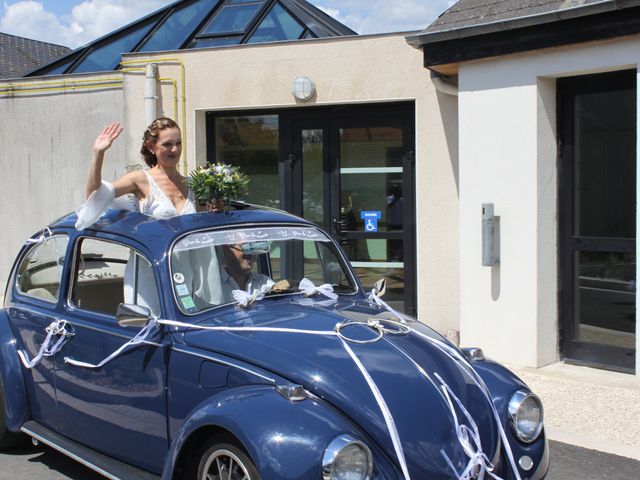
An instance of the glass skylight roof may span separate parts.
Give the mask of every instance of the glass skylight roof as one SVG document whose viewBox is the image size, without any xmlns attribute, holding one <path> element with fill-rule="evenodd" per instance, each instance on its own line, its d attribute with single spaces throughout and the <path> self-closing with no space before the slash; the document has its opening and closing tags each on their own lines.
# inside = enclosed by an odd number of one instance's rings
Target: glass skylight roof
<svg viewBox="0 0 640 480">
<path fill-rule="evenodd" d="M 76 50 L 57 60 L 26 75 L 31 76 L 51 75 L 66 73 L 96 72 L 119 69 L 122 53 L 176 50 L 186 48 L 207 48 L 231 45 L 311 38 L 352 35 L 356 33 L 304 0 L 180 0 L 131 24 Z"/>
</svg>

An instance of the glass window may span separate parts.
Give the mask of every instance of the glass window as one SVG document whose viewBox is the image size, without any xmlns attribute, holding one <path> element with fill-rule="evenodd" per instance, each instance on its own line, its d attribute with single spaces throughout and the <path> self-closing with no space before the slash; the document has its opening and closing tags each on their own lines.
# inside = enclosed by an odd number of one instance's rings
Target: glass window
<svg viewBox="0 0 640 480">
<path fill-rule="evenodd" d="M 236 45 L 240 43 L 242 39 L 242 35 L 238 36 L 224 36 L 220 37 L 200 38 L 193 40 L 188 48 L 203 48 L 223 46 L 230 45 Z"/>
<path fill-rule="evenodd" d="M 119 303 L 135 304 L 148 307 L 154 315 L 160 315 L 159 299 L 155 283 L 152 266 L 147 260 L 134 250 L 126 246 L 110 242 L 92 239 L 82 239 L 75 267 L 74 281 L 71 300 L 73 304 L 82 309 L 115 316 Z"/>
<path fill-rule="evenodd" d="M 302 143 L 302 173 L 303 177 L 302 194 L 302 201 L 303 217 L 308 220 L 320 225 L 324 224 L 324 192 L 323 183 L 324 179 L 323 170 L 323 129 L 304 129 L 301 131 Z"/>
<path fill-rule="evenodd" d="M 636 99 L 635 87 L 624 90 L 580 94 L 576 95 L 574 107 L 574 135 L 576 164 L 575 173 L 575 199 L 577 211 L 575 217 L 575 234 L 583 236 L 636 238 L 636 113 L 635 109 Z"/>
<path fill-rule="evenodd" d="M 248 43 L 256 43 L 283 40 L 289 40 L 298 39 L 305 28 L 287 12 L 280 4 L 276 4 L 248 41 Z"/>
<path fill-rule="evenodd" d="M 39 73 L 39 75 L 54 75 L 63 74 L 68 67 L 76 60 L 77 56 L 77 54 L 70 59 L 64 62 L 56 67 L 49 70 L 45 70 Z"/>
<path fill-rule="evenodd" d="M 199 232 L 188 235 L 175 244 L 171 256 L 171 275 L 175 297 L 183 312 L 194 313 L 226 303 L 235 302 L 233 290 L 243 290 L 252 294 L 264 287 L 270 290 L 266 295 L 300 294 L 298 287 L 301 280 L 305 277 L 318 286 L 327 283 L 331 284 L 337 294 L 354 294 L 357 288 L 350 273 L 335 245 L 325 234 L 314 228 L 303 226 L 258 226 L 251 228 Z"/>
<path fill-rule="evenodd" d="M 139 50 L 144 52 L 149 51 L 157 51 L 172 50 L 180 48 L 185 41 L 191 34 L 204 17 L 218 2 L 218 0 L 199 0 L 173 12 L 155 32 L 151 36 Z"/>
<path fill-rule="evenodd" d="M 576 313 L 575 320 L 578 340 L 585 342 L 606 344 L 631 349 L 635 349 L 636 314 L 636 286 L 635 282 L 636 262 L 636 253 L 582 251 L 575 253 L 578 278 L 576 284 Z"/>
<path fill-rule="evenodd" d="M 73 69 L 73 73 L 93 72 L 113 70 L 117 68 L 121 60 L 121 54 L 125 52 L 130 52 L 150 30 L 154 23 L 150 22 L 124 35 L 119 38 L 94 49 L 84 60 Z"/>
<path fill-rule="evenodd" d="M 238 166 L 249 175 L 247 202 L 279 208 L 280 204 L 280 188 L 278 162 L 278 115 L 258 115 L 256 116 L 219 117 L 215 121 L 215 161 Z"/>
<path fill-rule="evenodd" d="M 58 300 L 68 239 L 67 235 L 54 235 L 44 242 L 34 245 L 22 261 L 18 269 L 17 290 L 23 294 L 44 300 L 54 302 Z"/>
<path fill-rule="evenodd" d="M 249 23 L 259 11 L 264 2 L 254 2 L 250 3 L 236 5 L 230 4 L 223 6 L 209 23 L 200 33 L 200 35 L 207 35 L 229 33 L 239 33 L 244 32 Z"/>
<path fill-rule="evenodd" d="M 383 127 L 340 128 L 340 158 L 341 162 L 340 175 L 341 194 L 340 215 L 340 230 L 353 231 L 365 231 L 365 221 L 362 217 L 362 211 L 379 212 L 377 223 L 378 231 L 403 230 L 403 175 L 402 158 L 403 134 L 401 128 Z"/>
</svg>

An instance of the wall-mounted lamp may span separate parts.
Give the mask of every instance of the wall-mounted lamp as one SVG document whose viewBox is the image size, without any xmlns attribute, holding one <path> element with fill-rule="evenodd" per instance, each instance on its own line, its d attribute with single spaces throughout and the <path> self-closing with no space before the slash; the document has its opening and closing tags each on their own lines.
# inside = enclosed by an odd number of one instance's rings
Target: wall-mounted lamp
<svg viewBox="0 0 640 480">
<path fill-rule="evenodd" d="M 300 101 L 305 102 L 311 99 L 315 95 L 316 91 L 316 87 L 314 82 L 309 78 L 305 76 L 299 76 L 294 79 L 292 86 L 292 93 L 295 98 Z"/>
</svg>

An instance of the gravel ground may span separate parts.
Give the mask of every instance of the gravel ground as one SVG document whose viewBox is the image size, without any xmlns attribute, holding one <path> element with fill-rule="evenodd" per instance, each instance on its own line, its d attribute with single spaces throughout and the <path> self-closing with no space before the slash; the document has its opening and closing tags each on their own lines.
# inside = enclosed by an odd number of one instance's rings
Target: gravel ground
<svg viewBox="0 0 640 480">
<path fill-rule="evenodd" d="M 562 364 L 556 364 L 538 369 L 509 367 L 519 375 L 542 400 L 545 410 L 545 425 L 549 438 L 562 442 L 602 451 L 640 460 L 640 380 L 633 376 Z"/>
</svg>

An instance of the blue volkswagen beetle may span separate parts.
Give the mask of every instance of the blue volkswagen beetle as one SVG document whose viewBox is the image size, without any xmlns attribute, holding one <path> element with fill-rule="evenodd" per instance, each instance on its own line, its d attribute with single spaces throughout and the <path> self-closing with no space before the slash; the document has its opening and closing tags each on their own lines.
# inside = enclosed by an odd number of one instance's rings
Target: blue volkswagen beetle
<svg viewBox="0 0 640 480">
<path fill-rule="evenodd" d="M 529 480 L 545 478 L 549 464 L 541 403 L 521 380 L 501 366 L 485 358 L 479 349 L 458 349 L 428 327 L 394 310 L 382 300 L 383 285 L 365 293 L 338 244 L 310 222 L 278 211 L 244 208 L 224 212 L 187 215 L 159 221 L 138 213 L 111 210 L 91 228 L 75 230 L 75 214 L 62 218 L 28 240 L 15 261 L 0 312 L 0 449 L 29 437 L 57 449 L 111 479 L 268 480 L 478 479 Z"/>
</svg>

